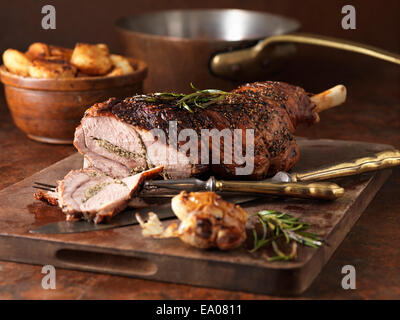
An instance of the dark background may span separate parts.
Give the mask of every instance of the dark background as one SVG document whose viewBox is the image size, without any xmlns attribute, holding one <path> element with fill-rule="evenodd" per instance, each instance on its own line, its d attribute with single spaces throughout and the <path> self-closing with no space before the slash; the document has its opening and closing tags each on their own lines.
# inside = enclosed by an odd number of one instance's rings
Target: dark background
<svg viewBox="0 0 400 320">
<path fill-rule="evenodd" d="M 138 13 L 164 9 L 187 8 L 239 8 L 265 11 L 288 16 L 299 20 L 303 26 L 302 30 L 331 36 L 335 36 L 367 43 L 381 47 L 389 50 L 400 51 L 400 0 L 392 0 L 369 1 L 365 0 L 347 1 L 340 1 L 305 0 L 301 1 L 285 0 L 217 0 L 190 1 L 174 0 L 69 0 L 44 0 L 0 0 L 0 28 L 1 32 L 0 45 L 0 51 L 10 47 L 24 51 L 31 42 L 41 41 L 53 44 L 73 47 L 76 42 L 103 42 L 108 44 L 113 51 L 118 50 L 118 45 L 113 28 L 113 22 L 120 17 Z M 341 25 L 341 8 L 348 3 L 356 7 L 357 17 L 357 30 L 342 30 Z M 56 30 L 42 30 L 41 25 L 41 7 L 47 4 L 53 4 L 56 9 Z"/>
<path fill-rule="evenodd" d="M 30 43 L 39 41 L 73 48 L 76 42 L 107 43 L 113 53 L 121 52 L 113 25 L 119 17 L 157 10 L 183 8 L 237 8 L 266 11 L 291 17 L 300 21 L 302 25 L 301 31 L 337 37 L 369 44 L 400 53 L 400 0 L 368 1 L 364 0 L 348 1 L 336 1 L 306 0 L 302 1 L 284 0 L 207 0 L 201 1 L 163 0 L 133 0 L 129 1 L 117 0 L 70 0 L 43 1 L 39 0 L 0 0 L 0 51 L 10 48 L 25 51 Z M 388 63 L 357 54 L 313 46 L 301 45 L 296 56 L 277 74 L 265 74 L 265 80 L 281 80 L 301 86 L 312 92 L 317 92 L 339 83 L 347 84 L 350 95 L 352 91 L 352 83 L 362 81 L 359 70 L 371 69 L 370 75 L 379 81 L 384 75 L 383 68 L 387 68 Z M 356 9 L 357 30 L 343 30 L 341 26 L 342 13 L 341 8 L 347 4 L 352 4 Z M 42 30 L 41 25 L 42 16 L 41 8 L 47 4 L 53 4 L 56 9 L 56 30 Z M 400 67 L 389 64 L 390 69 L 398 69 L 396 80 L 400 78 Z"/>
</svg>

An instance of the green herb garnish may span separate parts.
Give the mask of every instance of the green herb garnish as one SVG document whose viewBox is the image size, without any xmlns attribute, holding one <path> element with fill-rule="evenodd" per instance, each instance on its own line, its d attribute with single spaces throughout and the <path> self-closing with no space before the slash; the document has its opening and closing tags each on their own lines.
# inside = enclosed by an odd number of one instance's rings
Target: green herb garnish
<svg viewBox="0 0 400 320">
<path fill-rule="evenodd" d="M 142 149 L 140 153 L 129 151 L 123 148 L 113 144 L 106 140 L 97 138 L 95 137 L 91 137 L 98 145 L 99 146 L 104 149 L 111 153 L 113 153 L 121 157 L 128 159 L 133 159 L 138 157 L 142 158 L 146 156 L 146 152 Z"/>
<path fill-rule="evenodd" d="M 210 89 L 198 90 L 191 82 L 190 86 L 195 92 L 189 94 L 185 94 L 166 92 L 156 93 L 149 95 L 141 95 L 137 97 L 147 102 L 173 102 L 178 108 L 183 108 L 192 113 L 193 113 L 192 107 L 197 107 L 202 109 L 206 108 L 210 105 L 214 104 L 223 99 L 228 95 L 236 95 L 233 93 L 224 91 L 216 89 Z"/>
<path fill-rule="evenodd" d="M 254 215 L 258 217 L 263 230 L 262 237 L 259 238 L 256 229 L 253 230 L 254 242 L 254 248 L 249 252 L 254 252 L 270 243 L 276 256 L 266 258 L 270 261 L 285 260 L 290 260 L 296 257 L 297 253 L 297 243 L 299 243 L 310 247 L 317 248 L 322 245 L 323 241 L 319 239 L 317 235 L 306 231 L 309 227 L 308 223 L 301 222 L 299 219 L 288 214 L 272 210 L 261 210 Z M 285 254 L 279 247 L 277 241 L 280 239 L 284 240 L 287 244 L 291 244 L 291 251 L 289 254 Z"/>
</svg>

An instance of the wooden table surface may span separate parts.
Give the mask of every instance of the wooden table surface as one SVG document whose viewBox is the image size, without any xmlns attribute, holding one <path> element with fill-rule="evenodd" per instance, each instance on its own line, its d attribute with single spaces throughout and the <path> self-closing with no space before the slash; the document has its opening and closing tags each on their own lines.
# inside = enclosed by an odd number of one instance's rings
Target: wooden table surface
<svg viewBox="0 0 400 320">
<path fill-rule="evenodd" d="M 400 67 L 352 54 L 333 54 L 330 50 L 319 49 L 317 59 L 305 50 L 301 50 L 297 58 L 293 59 L 278 75 L 265 77 L 271 79 L 280 79 L 300 85 L 310 91 L 317 92 L 338 83 L 344 83 L 348 89 L 348 99 L 345 105 L 322 113 L 320 124 L 307 128 L 303 127 L 296 131 L 298 135 L 316 138 L 332 138 L 348 140 L 356 140 L 390 144 L 400 149 Z M 308 299 L 400 299 L 400 293 L 400 235 L 398 231 L 400 223 L 400 168 L 395 168 L 392 175 L 368 207 L 347 237 L 309 289 L 299 298 Z M 211 289 L 69 270 L 57 269 L 56 290 L 45 290 L 41 288 L 42 275 L 40 266 L 0 261 L 0 298 L 5 299 L 276 299 L 277 297 Z M 0 186 L 0 190 L 26 177 L 75 152 L 72 146 L 57 146 L 38 143 L 30 140 L 14 126 L 3 96 L 0 96 Z M 341 270 L 344 265 L 353 265 L 356 269 L 356 280 L 357 288 L 353 290 L 344 290 L 341 286 Z"/>
</svg>

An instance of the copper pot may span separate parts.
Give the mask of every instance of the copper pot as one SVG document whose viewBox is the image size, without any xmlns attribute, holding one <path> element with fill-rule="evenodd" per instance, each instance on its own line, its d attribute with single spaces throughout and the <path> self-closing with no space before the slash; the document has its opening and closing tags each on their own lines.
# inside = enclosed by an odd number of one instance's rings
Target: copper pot
<svg viewBox="0 0 400 320">
<path fill-rule="evenodd" d="M 325 46 L 365 54 L 400 64 L 400 56 L 377 48 L 348 41 L 315 35 L 292 33 L 300 28 L 300 23 L 292 19 L 268 13 L 235 9 L 197 9 L 193 10 L 170 10 L 136 15 L 119 19 L 115 24 L 119 38 L 125 54 L 134 57 L 145 60 L 149 66 L 149 74 L 144 83 L 144 92 L 165 91 L 187 92 L 191 90 L 189 85 L 191 81 L 198 88 L 216 88 L 228 90 L 245 81 L 265 80 L 266 75 L 276 69 L 296 51 L 295 43 L 302 43 Z"/>
</svg>

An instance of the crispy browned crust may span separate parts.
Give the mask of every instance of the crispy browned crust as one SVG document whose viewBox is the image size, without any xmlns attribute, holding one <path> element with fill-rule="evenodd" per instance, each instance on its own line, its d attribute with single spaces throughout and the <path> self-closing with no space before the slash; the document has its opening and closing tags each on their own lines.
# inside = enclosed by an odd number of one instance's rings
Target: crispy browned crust
<svg viewBox="0 0 400 320">
<path fill-rule="evenodd" d="M 310 99 L 308 93 L 302 88 L 281 82 L 266 81 L 252 83 L 241 86 L 231 92 L 237 94 L 205 109 L 195 109 L 195 113 L 190 113 L 183 109 L 177 107 L 172 103 L 150 103 L 145 101 L 139 96 L 128 98 L 122 100 L 114 98 L 108 100 L 94 105 L 86 111 L 85 116 L 105 116 L 112 115 L 122 121 L 149 130 L 156 128 L 166 130 L 169 128 L 168 121 L 179 119 L 181 123 L 196 130 L 199 125 L 210 127 L 205 124 L 215 119 L 209 112 L 218 112 L 226 120 L 235 122 L 236 119 L 232 118 L 232 111 L 246 116 L 246 118 L 257 120 L 269 120 L 268 116 L 275 110 L 280 113 L 286 113 L 292 121 L 288 124 L 292 132 L 299 123 L 307 123 L 312 124 L 318 121 L 318 115 L 314 110 L 316 106 Z M 263 119 L 259 119 L 260 114 L 264 116 Z M 155 113 L 159 117 L 154 117 Z"/>
<path fill-rule="evenodd" d="M 45 192 L 40 189 L 35 193 L 34 194 L 34 199 L 44 202 L 53 206 L 58 206 L 58 202 L 57 198 L 52 196 L 46 192 Z"/>
<path fill-rule="evenodd" d="M 112 109 L 114 105 L 121 102 L 122 101 L 113 97 L 106 101 L 94 104 L 92 107 L 88 108 L 85 112 L 84 117 L 108 116 L 112 116 L 115 117 L 113 113 L 112 114 Z"/>
</svg>

